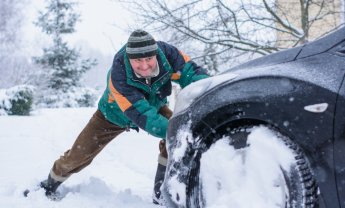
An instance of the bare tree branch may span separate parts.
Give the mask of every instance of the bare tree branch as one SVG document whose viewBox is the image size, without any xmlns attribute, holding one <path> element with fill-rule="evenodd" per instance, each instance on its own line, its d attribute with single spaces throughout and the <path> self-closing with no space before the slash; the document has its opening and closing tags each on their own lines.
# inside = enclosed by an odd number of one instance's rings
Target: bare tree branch
<svg viewBox="0 0 345 208">
<path fill-rule="evenodd" d="M 340 15 L 340 11 L 336 11 L 330 6 L 330 2 L 336 0 L 263 0 L 259 1 L 245 0 L 237 0 L 231 1 L 217 0 L 205 1 L 199 0 L 174 2 L 166 0 L 144 0 L 139 2 L 132 0 L 119 0 L 128 5 L 128 7 L 133 13 L 139 17 L 143 27 L 164 35 L 164 37 L 171 42 L 189 48 L 191 53 L 199 60 L 207 60 L 206 56 L 221 60 L 227 60 L 244 56 L 266 55 L 282 49 L 295 46 L 310 40 L 311 30 L 313 25 L 335 15 Z M 220 63 L 218 60 L 213 63 Z"/>
</svg>

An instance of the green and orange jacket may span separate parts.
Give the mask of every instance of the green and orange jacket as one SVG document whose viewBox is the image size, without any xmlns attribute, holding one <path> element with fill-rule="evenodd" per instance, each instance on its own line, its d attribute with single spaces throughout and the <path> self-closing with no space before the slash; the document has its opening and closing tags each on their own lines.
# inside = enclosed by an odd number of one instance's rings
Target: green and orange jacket
<svg viewBox="0 0 345 208">
<path fill-rule="evenodd" d="M 124 47 L 115 55 L 112 66 L 107 75 L 107 87 L 97 106 L 108 121 L 124 128 L 136 128 L 140 127 L 152 135 L 165 139 L 168 123 L 168 119 L 159 114 L 158 110 L 167 103 L 167 96 L 171 95 L 172 89 L 172 81 L 176 82 L 183 88 L 193 82 L 205 78 L 209 77 L 204 69 L 197 65 L 187 56 L 173 46 L 161 41 L 157 41 L 158 47 L 157 61 L 160 69 L 158 76 L 151 78 L 151 84 L 147 84 L 145 78 L 139 78 L 133 71 L 126 55 Z"/>
</svg>

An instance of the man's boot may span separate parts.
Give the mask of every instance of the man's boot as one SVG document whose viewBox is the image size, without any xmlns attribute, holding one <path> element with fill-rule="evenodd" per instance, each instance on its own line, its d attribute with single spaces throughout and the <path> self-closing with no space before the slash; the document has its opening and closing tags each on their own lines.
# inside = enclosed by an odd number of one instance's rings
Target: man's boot
<svg viewBox="0 0 345 208">
<path fill-rule="evenodd" d="M 49 173 L 48 177 L 49 178 L 45 180 L 40 183 L 40 187 L 44 189 L 45 189 L 45 193 L 47 197 L 53 196 L 56 195 L 56 191 L 59 186 L 62 182 L 54 180 Z"/>
</svg>

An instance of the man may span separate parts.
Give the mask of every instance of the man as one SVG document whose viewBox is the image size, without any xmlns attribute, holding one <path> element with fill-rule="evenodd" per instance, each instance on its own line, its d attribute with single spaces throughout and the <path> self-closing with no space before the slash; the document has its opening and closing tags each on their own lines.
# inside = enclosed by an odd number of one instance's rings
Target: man
<svg viewBox="0 0 345 208">
<path fill-rule="evenodd" d="M 182 88 L 195 81 L 208 77 L 207 72 L 193 62 L 185 55 L 174 47 L 164 42 L 157 41 L 149 34 L 142 30 L 136 30 L 130 36 L 126 45 L 115 55 L 112 66 L 107 76 L 107 87 L 98 105 L 98 109 L 80 134 L 71 148 L 65 152 L 63 156 L 56 160 L 48 176 L 48 179 L 41 182 L 40 186 L 45 189 L 47 196 L 54 196 L 59 185 L 65 181 L 71 175 L 78 172 L 90 164 L 99 152 L 111 141 L 122 132 L 140 128 L 146 131 L 152 135 L 162 139 L 159 144 L 160 153 L 158 159 L 158 164 L 154 187 L 153 202 L 158 204 L 160 195 L 160 187 L 164 178 L 167 160 L 167 154 L 165 146 L 165 137 L 168 124 L 168 120 L 172 115 L 172 111 L 166 106 L 167 98 L 171 93 L 172 88 L 171 81 L 179 83 Z"/>
</svg>

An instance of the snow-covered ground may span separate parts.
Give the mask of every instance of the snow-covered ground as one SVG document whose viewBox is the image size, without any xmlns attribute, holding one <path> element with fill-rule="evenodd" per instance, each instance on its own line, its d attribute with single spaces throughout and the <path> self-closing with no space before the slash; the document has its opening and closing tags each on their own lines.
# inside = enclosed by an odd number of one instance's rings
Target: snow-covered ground
<svg viewBox="0 0 345 208">
<path fill-rule="evenodd" d="M 46 178 L 54 161 L 70 147 L 95 110 L 94 108 L 80 108 L 78 109 L 45 109 L 37 111 L 31 116 L 0 116 L 0 207 L 15 208 L 56 208 L 60 207 L 67 208 L 99 208 L 116 207 L 120 208 L 127 207 L 143 208 L 158 207 L 151 203 L 151 197 L 155 172 L 157 164 L 158 148 L 159 139 L 153 137 L 142 131 L 138 134 L 134 131 L 124 133 L 112 141 L 96 158 L 93 163 L 82 171 L 70 177 L 59 190 L 67 196 L 58 202 L 48 200 L 42 190 L 29 194 L 28 198 L 23 197 L 23 190 L 35 187 L 38 182 Z"/>
<path fill-rule="evenodd" d="M 71 176 L 58 190 L 66 197 L 59 201 L 50 201 L 45 196 L 43 190 L 31 192 L 26 199 L 23 195 L 23 191 L 27 188 L 34 189 L 39 182 L 46 178 L 54 161 L 68 149 L 96 109 L 92 108 L 83 108 L 71 109 L 44 109 L 36 111 L 30 116 L 0 116 L 0 207 L 23 208 L 74 208 L 78 207 L 87 208 L 147 208 L 160 207 L 151 203 L 153 183 L 157 162 L 159 139 L 153 137 L 142 131 L 138 133 L 134 131 L 124 133 L 112 141 L 96 158 L 92 164 L 79 173 Z M 264 127 L 261 127 L 251 133 L 248 140 L 252 147 L 245 151 L 237 151 L 228 145 L 225 138 L 214 144 L 202 158 L 201 172 L 204 188 L 203 192 L 208 202 L 208 207 L 216 208 L 223 207 L 252 208 L 263 207 L 268 208 L 277 206 L 284 196 L 277 187 L 276 181 L 279 174 L 278 165 L 289 166 L 292 156 L 289 151 L 284 152 L 284 146 L 276 140 L 276 135 Z M 174 156 L 178 155 L 178 148 Z"/>
</svg>

